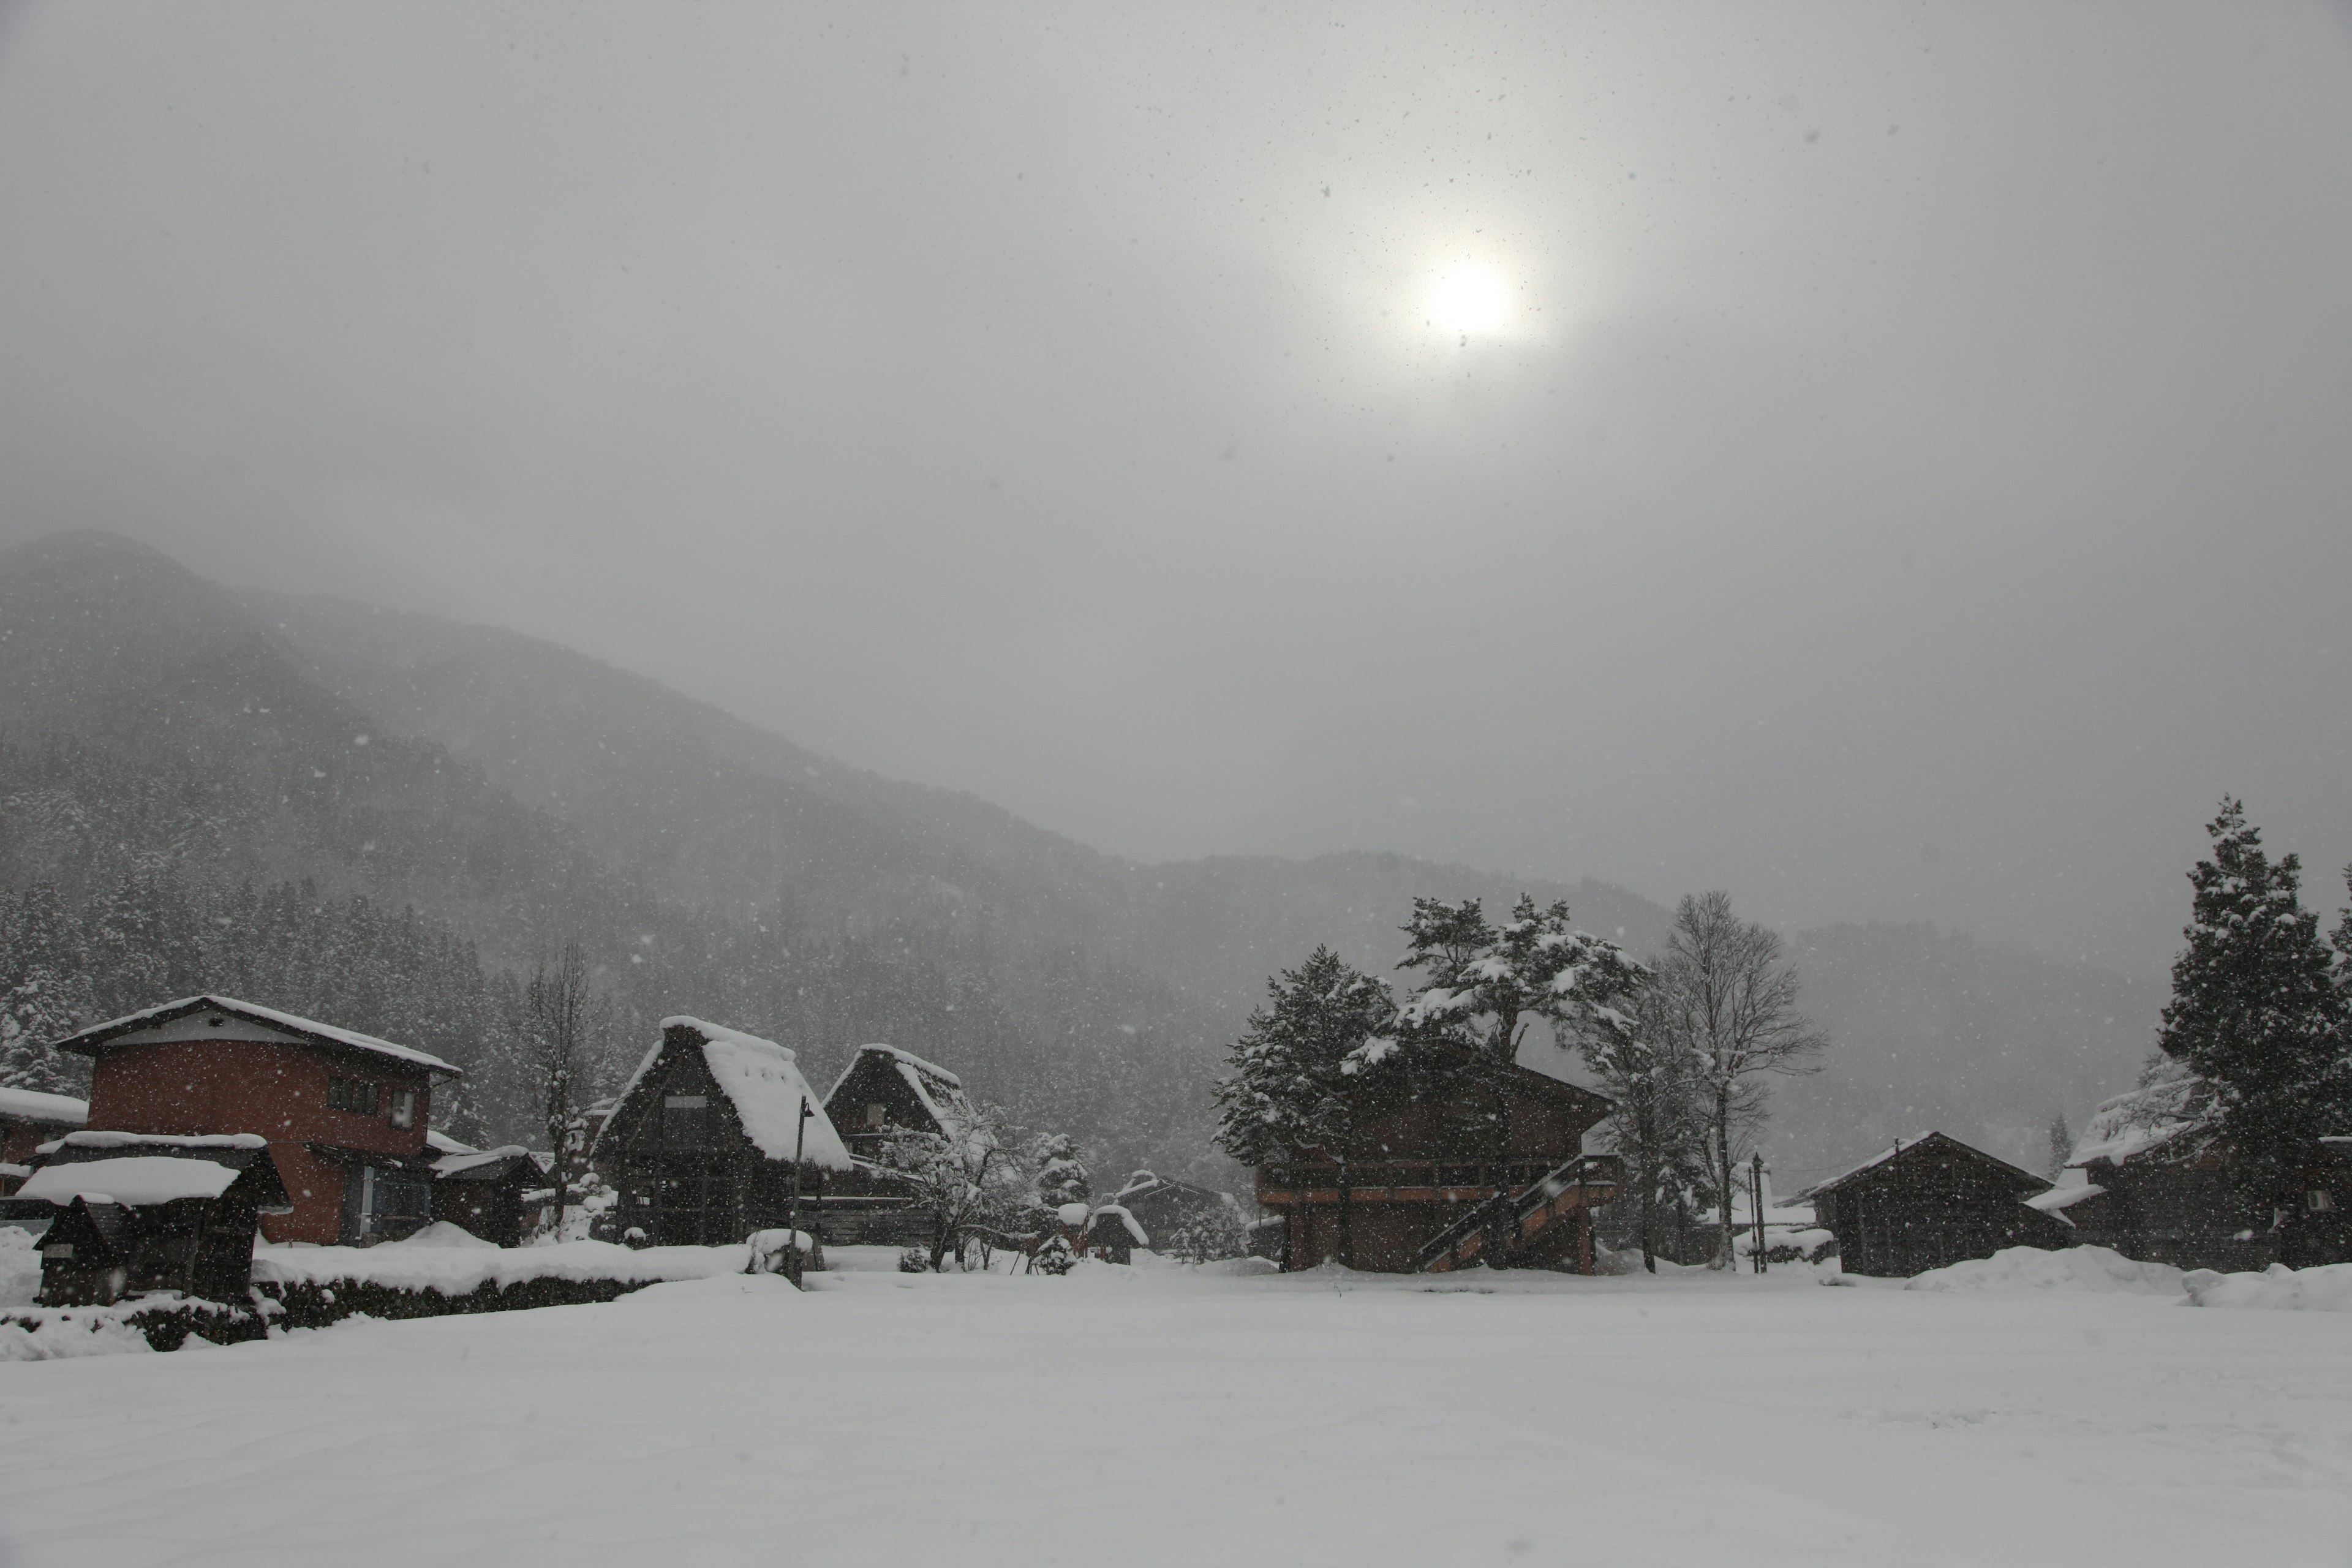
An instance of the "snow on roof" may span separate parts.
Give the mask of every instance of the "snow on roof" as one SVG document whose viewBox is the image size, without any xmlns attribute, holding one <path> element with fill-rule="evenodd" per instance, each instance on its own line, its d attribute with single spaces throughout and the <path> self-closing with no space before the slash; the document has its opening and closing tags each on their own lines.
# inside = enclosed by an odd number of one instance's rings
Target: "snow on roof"
<svg viewBox="0 0 2352 1568">
<path fill-rule="evenodd" d="M 426 1133 L 426 1144 L 431 1151 L 444 1154 L 467 1154 L 479 1152 L 477 1148 L 436 1131 L 428 1130 Z"/>
<path fill-rule="evenodd" d="M 2105 1193 L 2106 1188 L 2095 1184 L 2084 1183 L 2076 1184 L 2058 1186 L 2021 1200 L 2029 1206 L 2045 1213 L 2056 1213 Z"/>
<path fill-rule="evenodd" d="M 1134 1245 L 1148 1247 L 1150 1244 L 1148 1235 L 1129 1210 L 1114 1203 L 1105 1205 L 1094 1210 L 1087 1223 L 1089 1234 L 1096 1225 L 1107 1219 L 1114 1219 L 1123 1226 Z"/>
<path fill-rule="evenodd" d="M 1805 1189 L 1798 1195 L 1804 1197 L 1830 1189 L 1853 1176 L 1893 1159 L 1900 1152 L 1935 1135 L 1931 1131 L 1897 1138 L 1893 1145 L 1874 1154 Z"/>
<path fill-rule="evenodd" d="M 56 1043 L 56 1048 L 94 1055 L 119 1037 L 189 1015 L 213 1011 L 280 1029 L 321 1044 L 387 1058 L 454 1077 L 464 1076 L 461 1068 L 418 1049 L 261 1005 L 206 994 L 164 1003 L 92 1026 Z"/>
<path fill-rule="evenodd" d="M 798 1115 L 802 1100 L 814 1112 L 808 1119 L 803 1152 L 806 1163 L 838 1171 L 852 1170 L 852 1161 L 835 1127 L 795 1064 L 794 1052 L 774 1042 L 688 1016 L 673 1016 L 660 1021 L 665 1035 L 673 1027 L 689 1028 L 703 1039 L 703 1055 L 716 1082 L 733 1104 L 746 1136 L 770 1159 L 791 1161 L 799 1132 Z M 625 1100 L 660 1055 L 664 1041 L 657 1040 L 622 1092 Z"/>
<path fill-rule="evenodd" d="M 942 1080 L 950 1088 L 961 1089 L 961 1080 L 957 1074 L 904 1049 L 884 1043 L 869 1043 L 859 1047 L 860 1053 L 872 1052 L 886 1054 L 903 1065 Z"/>
<path fill-rule="evenodd" d="M 487 1151 L 466 1150 L 459 1152 L 444 1153 L 435 1162 L 433 1169 L 436 1177 L 447 1176 L 518 1158 L 531 1158 L 530 1152 L 521 1145 L 507 1145 Z"/>
<path fill-rule="evenodd" d="M 2212 1087 L 2180 1064 L 2166 1058 L 2154 1063 L 2140 1086 L 2101 1103 L 2090 1117 L 2069 1159 L 2069 1167 L 2081 1167 L 2102 1159 L 2119 1164 L 2210 1126 L 2215 1110 Z"/>
<path fill-rule="evenodd" d="M 240 1172 L 212 1161 L 151 1154 L 47 1165 L 33 1173 L 15 1196 L 47 1200 L 58 1205 L 69 1205 L 78 1194 L 135 1207 L 189 1198 L 215 1199 L 237 1180 Z"/>
<path fill-rule="evenodd" d="M 1531 1031 L 1521 1041 L 1514 1057 L 1514 1065 L 1540 1076 L 1570 1087 L 1611 1103 L 1615 1103 L 1587 1082 L 1580 1080 L 1580 1057 L 1574 1050 L 1538 1037 L 1536 1031 Z"/>
<path fill-rule="evenodd" d="M 103 1130 L 79 1130 L 39 1146 L 36 1152 L 47 1154 L 64 1148 L 90 1149 L 123 1148 L 140 1145 L 163 1145 L 186 1149 L 260 1150 L 268 1148 L 268 1140 L 257 1133 L 188 1135 L 169 1135 Z"/>
<path fill-rule="evenodd" d="M 88 1122 L 88 1101 L 66 1096 L 8 1087 L 0 1087 L 0 1116 L 51 1124 L 79 1126 Z"/>
</svg>

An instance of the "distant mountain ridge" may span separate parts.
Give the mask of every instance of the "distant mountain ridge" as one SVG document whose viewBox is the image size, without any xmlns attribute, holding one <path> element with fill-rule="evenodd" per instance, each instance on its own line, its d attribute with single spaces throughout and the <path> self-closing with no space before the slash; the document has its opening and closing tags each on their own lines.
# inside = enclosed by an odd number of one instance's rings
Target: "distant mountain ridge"
<svg viewBox="0 0 2352 1568">
<path fill-rule="evenodd" d="M 72 736 L 145 766 L 199 757 L 269 781 L 282 809 L 237 830 L 241 864 L 409 902 L 458 922 L 498 962 L 523 963 L 554 927 L 579 921 L 614 983 L 645 990 L 719 985 L 731 942 L 849 939 L 908 951 L 925 967 L 844 990 L 810 1016 L 746 996 L 780 1016 L 733 1020 L 800 1046 L 821 1071 L 834 1053 L 915 1026 L 896 985 L 940 990 L 923 1026 L 964 1033 L 900 1043 L 940 1056 L 964 1049 L 974 1086 L 1049 1115 L 1087 1116 L 1100 1155 L 1207 1168 L 1208 1081 L 1267 974 L 1326 941 L 1367 967 L 1385 968 L 1414 895 L 1568 898 L 1580 922 L 1646 952 L 1662 938 L 1669 910 L 1612 884 L 1534 882 L 1374 853 L 1139 865 L 1087 848 L 976 798 L 853 770 L 638 676 L 523 635 L 326 597 L 222 590 L 151 548 L 106 535 L 62 535 L 0 552 L 0 730 L 17 737 Z M 2031 1153 L 2052 1110 L 2087 1104 L 2129 1081 L 2159 998 L 2122 976 L 2006 953 L 1923 927 L 1835 927 L 1791 941 L 1807 975 L 1805 1003 L 1838 1042 L 1830 1070 L 1784 1089 L 1771 1146 L 1801 1168 L 1927 1120 L 2013 1158 Z M 1055 1099 L 1074 1061 L 1102 1075 L 1089 1100 Z"/>
</svg>

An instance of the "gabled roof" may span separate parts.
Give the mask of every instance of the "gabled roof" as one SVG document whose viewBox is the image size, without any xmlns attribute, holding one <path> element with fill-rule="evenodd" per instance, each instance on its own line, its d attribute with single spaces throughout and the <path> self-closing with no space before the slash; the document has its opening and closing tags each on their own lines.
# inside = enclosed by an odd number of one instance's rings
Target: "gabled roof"
<svg viewBox="0 0 2352 1568">
<path fill-rule="evenodd" d="M 861 1046 L 847 1068 L 839 1075 L 825 1098 L 828 1105 L 860 1068 L 870 1062 L 894 1071 L 943 1132 L 951 1136 L 972 1121 L 971 1108 L 957 1074 L 888 1043 L 871 1043 Z"/>
<path fill-rule="evenodd" d="M 1117 1204 L 1108 1204 L 1095 1209 L 1087 1220 L 1087 1235 L 1091 1237 L 1098 1225 L 1117 1224 L 1122 1226 L 1134 1246 L 1147 1247 L 1150 1246 L 1149 1236 L 1129 1210 Z"/>
<path fill-rule="evenodd" d="M 463 1076 L 462 1069 L 424 1051 L 351 1030 L 228 997 L 203 994 L 165 1003 L 92 1026 L 55 1043 L 56 1049 L 93 1057 L 131 1035 L 206 1014 L 241 1019 L 311 1045 L 383 1058 L 451 1077 Z"/>
<path fill-rule="evenodd" d="M 2068 1160 L 2069 1168 L 2084 1167 L 2100 1159 L 2117 1164 L 2193 1140 L 2201 1149 L 2204 1135 L 2212 1131 L 2218 1114 L 2212 1085 L 2179 1063 L 2166 1058 L 2152 1063 L 2140 1086 L 2100 1103 L 2087 1122 Z"/>
<path fill-rule="evenodd" d="M 1834 1190 L 1854 1179 L 1907 1155 L 1923 1145 L 1938 1144 L 1956 1151 L 2011 1175 L 2021 1184 L 2039 1192 L 2051 1184 L 2044 1179 L 1938 1131 L 1929 1131 L 1896 1140 L 1893 1145 L 1806 1189 L 1798 1195 L 1808 1199 Z"/>
<path fill-rule="evenodd" d="M 711 1077 L 732 1105 L 744 1132 L 768 1159 L 791 1162 L 800 1134 L 800 1107 L 804 1101 L 811 1110 L 801 1148 L 804 1163 L 841 1172 L 852 1169 L 852 1160 L 835 1128 L 795 1064 L 795 1053 L 777 1043 L 688 1016 L 674 1016 L 661 1020 L 662 1036 L 641 1061 L 618 1100 L 626 1102 L 667 1048 L 672 1030 L 684 1031 L 698 1039 Z"/>
<path fill-rule="evenodd" d="M 1197 1200 L 1232 1202 L 1228 1194 L 1201 1184 L 1160 1176 L 1150 1170 L 1139 1170 L 1132 1173 L 1112 1199 L 1113 1205 L 1123 1205 L 1132 1201 L 1164 1194 L 1183 1196 Z"/>
<path fill-rule="evenodd" d="M 57 1126 L 78 1127 L 87 1124 L 88 1117 L 88 1101 L 67 1096 L 0 1086 L 0 1117 Z"/>
</svg>

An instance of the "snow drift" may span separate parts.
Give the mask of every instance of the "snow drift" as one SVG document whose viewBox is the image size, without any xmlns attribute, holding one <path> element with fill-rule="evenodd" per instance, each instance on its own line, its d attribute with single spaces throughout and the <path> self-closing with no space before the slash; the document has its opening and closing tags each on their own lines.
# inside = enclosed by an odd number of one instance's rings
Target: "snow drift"
<svg viewBox="0 0 2352 1568">
<path fill-rule="evenodd" d="M 2192 1271 L 2182 1282 L 2190 1302 L 2197 1307 L 2230 1307 L 2297 1310 L 2352 1311 L 2352 1263 L 2314 1267 L 2298 1271 L 2276 1263 L 2265 1271 L 2224 1273 L 2210 1270 Z"/>
<path fill-rule="evenodd" d="M 2014 1289 L 2178 1296 L 2182 1288 L 2182 1271 L 2168 1265 L 2132 1260 L 2109 1248 L 2087 1245 L 2057 1251 L 2024 1247 L 2006 1248 L 1988 1258 L 1969 1260 L 1923 1273 L 1906 1282 L 1906 1289 L 1935 1291 Z"/>
</svg>

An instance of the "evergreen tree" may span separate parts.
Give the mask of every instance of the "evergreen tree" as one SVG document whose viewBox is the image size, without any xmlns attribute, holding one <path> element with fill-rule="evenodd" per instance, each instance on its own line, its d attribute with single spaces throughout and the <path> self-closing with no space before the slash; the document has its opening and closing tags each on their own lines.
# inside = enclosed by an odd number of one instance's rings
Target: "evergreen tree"
<svg viewBox="0 0 2352 1568">
<path fill-rule="evenodd" d="M 2300 859 L 2292 854 L 2272 862 L 2238 801 L 2227 798 L 2208 829 L 2212 854 L 2192 869 L 2192 920 L 2183 933 L 2188 944 L 2173 966 L 2173 996 L 2163 1010 L 2158 1048 L 2217 1087 L 2218 1130 L 2232 1148 L 2231 1178 L 2242 1197 L 2266 1205 L 2289 1188 L 2320 1135 L 2352 1131 L 2352 1061 L 2347 1061 L 2347 996 L 2339 984 L 2338 959 L 2320 937 L 2317 914 L 2300 905 Z"/>
<path fill-rule="evenodd" d="M 1215 1142 L 1244 1164 L 1259 1165 L 1311 1150 L 1324 1152 L 1338 1164 L 1339 1262 L 1353 1267 L 1350 1163 L 1366 1121 L 1408 1091 L 1396 1035 L 1396 1008 L 1387 986 L 1319 945 L 1303 964 L 1269 981 L 1269 995 L 1230 1049 L 1231 1074 L 1215 1087 L 1222 1113 Z"/>
<path fill-rule="evenodd" d="M 1654 1273 L 1658 1235 L 1664 1215 L 1704 1182 L 1706 1166 L 1705 1098 L 1694 1055 L 1663 1022 L 1657 988 L 1644 985 L 1639 996 L 1635 1027 L 1596 1037 L 1584 1052 L 1602 1090 L 1615 1101 L 1610 1129 L 1624 1170 L 1625 1192 L 1636 1205 L 1636 1220 L 1644 1268 Z"/>
<path fill-rule="evenodd" d="M 2049 1180 L 2055 1183 L 2063 1172 L 2072 1155 L 2074 1136 L 2061 1108 L 2054 1111 L 2048 1131 L 2048 1152 L 2045 1173 Z"/>
<path fill-rule="evenodd" d="M 1081 1159 L 1075 1141 L 1066 1134 L 1041 1134 L 1034 1142 L 1032 1152 L 1034 1196 L 1037 1205 L 1049 1211 L 1071 1202 L 1087 1203 L 1091 1197 L 1090 1173 Z"/>
<path fill-rule="evenodd" d="M 1491 923 L 1476 899 L 1454 903 L 1418 898 L 1404 932 L 1409 950 L 1400 967 L 1420 971 L 1421 981 L 1400 1011 L 1397 1035 L 1413 1067 L 1447 1082 L 1461 1121 L 1454 1132 L 1474 1148 L 1497 1146 L 1506 1131 L 1507 1077 L 1530 1024 L 1540 1019 L 1563 1048 L 1585 1048 L 1623 1037 L 1633 1023 L 1627 1009 L 1643 982 L 1644 970 L 1613 943 L 1574 929 L 1564 900 L 1541 909 L 1523 894 L 1507 921 Z"/>
<path fill-rule="evenodd" d="M 45 1092 L 85 1094 L 88 1069 L 56 1052 L 52 1046 L 98 1017 L 79 923 L 65 904 L 55 883 L 35 884 L 16 900 L 5 945 L 6 973 L 0 976 L 0 1084 Z"/>
</svg>

